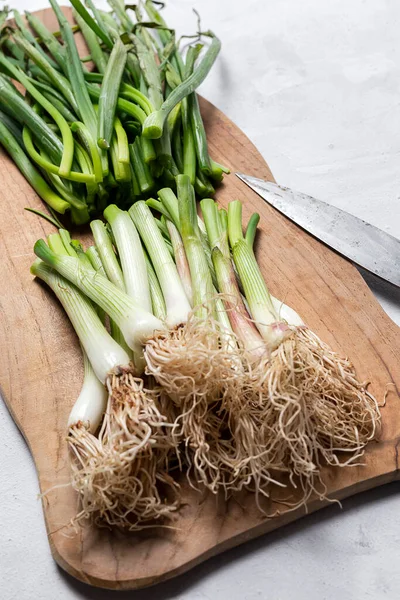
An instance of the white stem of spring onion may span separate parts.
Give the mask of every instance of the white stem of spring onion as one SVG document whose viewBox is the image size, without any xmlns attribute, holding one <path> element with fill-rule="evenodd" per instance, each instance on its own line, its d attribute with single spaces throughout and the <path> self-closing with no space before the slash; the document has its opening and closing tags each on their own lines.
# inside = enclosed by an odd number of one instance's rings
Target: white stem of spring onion
<svg viewBox="0 0 400 600">
<path fill-rule="evenodd" d="M 251 314 L 260 333 L 271 349 L 276 348 L 281 342 L 288 327 L 282 319 L 282 315 L 277 311 L 259 268 L 252 249 L 243 237 L 242 228 L 242 204 L 238 201 L 231 201 L 228 207 L 228 228 L 229 240 L 235 265 L 242 283 Z"/>
<path fill-rule="evenodd" d="M 127 344 L 133 351 L 140 352 L 143 344 L 152 336 L 155 330 L 165 330 L 165 325 L 151 313 L 138 307 L 132 299 L 100 274 L 91 269 L 87 269 L 79 260 L 70 256 L 63 256 L 53 253 L 43 240 L 38 240 L 34 247 L 36 255 L 77 287 L 94 302 L 99 305 L 120 328 Z"/>
<path fill-rule="evenodd" d="M 170 237 L 175 259 L 176 266 L 183 286 L 190 305 L 193 308 L 193 293 L 189 266 L 184 248 L 183 241 L 177 228 L 172 221 L 167 220 L 166 224 Z"/>
<path fill-rule="evenodd" d="M 142 201 L 138 201 L 129 209 L 129 214 L 137 228 L 145 246 L 157 275 L 164 297 L 167 313 L 166 321 L 168 326 L 172 328 L 186 322 L 191 308 L 174 261 L 165 244 L 164 239 L 148 206 Z"/>
<path fill-rule="evenodd" d="M 275 310 L 279 317 L 279 319 L 284 321 L 290 326 L 296 327 L 304 325 L 304 322 L 295 310 L 278 299 L 271 295 L 271 300 Z"/>
<path fill-rule="evenodd" d="M 152 312 L 152 306 L 146 264 L 140 239 L 137 230 L 128 213 L 119 209 L 116 205 L 109 205 L 104 212 L 104 216 L 110 225 L 118 252 L 122 268 L 126 292 L 135 302 L 137 306 L 148 312 Z"/>
<path fill-rule="evenodd" d="M 86 353 L 83 348 L 84 372 L 84 378 L 82 387 L 78 397 L 70 413 L 68 421 L 68 428 L 69 428 L 81 422 L 87 428 L 90 433 L 94 434 L 99 426 L 106 408 L 108 395 L 106 388 L 97 377 L 93 369 Z"/>
<path fill-rule="evenodd" d="M 90 225 L 98 252 L 100 256 L 103 267 L 109 280 L 117 286 L 121 290 L 125 291 L 125 286 L 122 271 L 114 251 L 111 240 L 104 223 L 100 220 L 95 220 L 90 223 Z"/>
<path fill-rule="evenodd" d="M 31 267 L 31 273 L 46 282 L 49 287 L 53 290 L 63 306 L 72 324 L 89 359 L 97 378 L 104 383 L 108 375 L 117 367 L 129 365 L 130 360 L 127 354 L 109 334 L 102 323 L 91 301 L 85 296 L 73 285 L 53 269 L 40 260 L 36 260 Z M 79 259 L 64 256 L 59 258 L 70 260 L 79 263 Z"/>
</svg>

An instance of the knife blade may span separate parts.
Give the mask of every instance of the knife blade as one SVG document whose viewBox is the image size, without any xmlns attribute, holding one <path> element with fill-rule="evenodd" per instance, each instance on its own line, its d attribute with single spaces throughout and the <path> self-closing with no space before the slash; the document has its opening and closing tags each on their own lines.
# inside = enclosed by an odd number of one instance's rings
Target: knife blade
<svg viewBox="0 0 400 600">
<path fill-rule="evenodd" d="M 400 240 L 378 228 L 336 207 L 307 195 L 270 182 L 240 173 L 235 173 L 239 178 L 259 195 L 268 203 L 295 223 L 351 261 L 396 286 L 400 288 Z"/>
</svg>

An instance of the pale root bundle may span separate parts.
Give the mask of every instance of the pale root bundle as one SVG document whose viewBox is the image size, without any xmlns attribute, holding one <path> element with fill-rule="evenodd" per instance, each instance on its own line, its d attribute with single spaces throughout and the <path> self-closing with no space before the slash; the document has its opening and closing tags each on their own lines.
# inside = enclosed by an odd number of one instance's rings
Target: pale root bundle
<svg viewBox="0 0 400 600">
<path fill-rule="evenodd" d="M 173 401 L 178 410 L 173 433 L 177 445 L 180 441 L 184 446 L 184 455 L 188 468 L 188 477 L 191 484 L 196 487 L 199 482 L 214 492 L 230 478 L 229 472 L 231 468 L 225 457 L 232 455 L 235 441 L 228 433 L 227 413 L 222 408 L 224 398 L 231 395 L 232 390 L 242 386 L 243 370 L 236 344 L 226 342 L 227 333 L 219 322 L 210 316 L 206 319 L 199 319 L 191 315 L 186 324 L 169 331 L 160 332 L 146 344 L 145 355 L 148 374 L 152 375 Z"/>
<path fill-rule="evenodd" d="M 199 319 L 192 313 L 186 323 L 172 329 L 158 332 L 147 342 L 144 353 L 146 361 L 146 372 L 154 377 L 158 383 L 174 401 L 179 404 L 186 398 L 195 396 L 207 398 L 211 402 L 225 392 L 227 385 L 234 385 L 235 373 L 232 369 L 232 363 L 235 359 L 231 350 L 220 344 L 221 337 L 224 333 L 219 322 L 210 316 L 206 319 Z"/>
<path fill-rule="evenodd" d="M 333 351 L 305 326 L 293 328 L 291 335 L 283 340 L 279 347 L 249 372 L 248 394 L 245 407 L 231 405 L 230 410 L 236 422 L 242 422 L 241 427 L 248 430 L 247 459 L 243 460 L 241 468 L 252 464 L 253 482 L 272 484 L 271 478 L 277 478 L 282 483 L 287 482 L 301 490 L 301 496 L 294 506 L 304 505 L 313 493 L 325 498 L 326 490 L 321 475 L 321 469 L 327 465 L 342 467 L 359 465 L 367 444 L 379 436 L 381 421 L 379 409 L 375 398 L 368 392 L 366 384 L 358 381 L 353 365 Z M 279 473 L 286 474 L 283 478 L 279 478 Z"/>
<path fill-rule="evenodd" d="M 109 392 L 107 408 L 98 438 L 85 434 L 82 427 L 73 427 L 68 438 L 70 448 L 73 453 L 72 470 L 72 485 L 79 495 L 81 507 L 77 520 L 91 518 L 96 524 L 117 527 L 130 530 L 139 530 L 172 515 L 178 506 L 177 485 L 167 473 L 170 454 L 175 447 L 171 433 L 172 425 L 161 412 L 158 400 L 159 390 L 145 388 L 143 382 L 126 369 L 122 373 L 110 375 L 106 383 Z"/>
</svg>

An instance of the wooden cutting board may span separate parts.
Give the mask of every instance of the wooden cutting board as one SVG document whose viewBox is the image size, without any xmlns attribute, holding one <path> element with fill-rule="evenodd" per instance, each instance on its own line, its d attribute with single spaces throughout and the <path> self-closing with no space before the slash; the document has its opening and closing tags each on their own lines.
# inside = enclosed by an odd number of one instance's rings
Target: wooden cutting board
<svg viewBox="0 0 400 600">
<path fill-rule="evenodd" d="M 1 294 L 0 343 L 1 352 L 0 381 L 3 396 L 33 455 L 42 491 L 51 489 L 42 502 L 51 551 L 58 564 L 76 578 L 96 586 L 117 589 L 135 589 L 166 580 L 225 550 L 282 526 L 302 516 L 305 510 L 290 512 L 268 520 L 256 509 L 252 494 L 243 494 L 227 503 L 210 495 L 192 492 L 182 480 L 184 502 L 177 519 L 175 531 L 163 530 L 131 535 L 88 527 L 75 532 L 69 525 L 77 509 L 76 495 L 68 485 L 69 471 L 65 438 L 67 418 L 81 385 L 83 371 L 80 351 L 75 334 L 58 302 L 49 291 L 32 278 L 29 268 L 34 258 L 32 248 L 35 241 L 54 230 L 51 225 L 23 210 L 25 206 L 43 208 L 42 203 L 5 153 L 0 153 L 0 258 L 2 279 Z M 381 442 L 370 444 L 362 467 L 326 471 L 325 478 L 331 496 L 340 499 L 399 478 L 398 450 L 400 439 L 400 331 L 384 312 L 355 268 L 348 262 L 305 233 L 272 209 L 233 175 L 226 177 L 216 197 L 223 206 L 236 197 L 244 201 L 244 218 L 257 210 L 262 216 L 257 248 L 258 258 L 273 294 L 295 308 L 311 328 L 337 351 L 352 358 L 361 379 L 372 380 L 371 390 L 382 402 L 386 389 L 390 393 L 382 410 L 383 430 Z M 268 166 L 246 136 L 215 107 L 203 99 L 201 105 L 212 156 L 231 169 L 272 180 Z M 56 20 L 49 9 L 38 13 L 48 27 L 57 29 Z M 325 504 L 314 499 L 308 507 L 309 512 L 322 508 Z M 88 243 L 90 234 L 80 236 Z"/>
</svg>

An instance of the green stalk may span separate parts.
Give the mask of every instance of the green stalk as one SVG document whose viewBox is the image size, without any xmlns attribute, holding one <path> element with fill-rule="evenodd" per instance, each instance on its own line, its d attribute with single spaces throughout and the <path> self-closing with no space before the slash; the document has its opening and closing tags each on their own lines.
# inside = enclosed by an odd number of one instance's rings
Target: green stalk
<svg viewBox="0 0 400 600">
<path fill-rule="evenodd" d="M 152 307 L 152 311 L 155 316 L 159 319 L 165 321 L 167 315 L 165 303 L 163 294 L 158 280 L 156 274 L 154 270 L 151 262 L 146 252 L 144 250 L 144 254 L 146 262 L 148 279 L 151 298 Z"/>
<path fill-rule="evenodd" d="M 132 164 L 130 164 L 131 182 L 131 191 L 133 199 L 138 197 L 142 194 L 141 193 L 138 181 L 134 170 Z"/>
<path fill-rule="evenodd" d="M 3 109 L 20 123 L 28 126 L 30 130 L 35 132 L 36 138 L 40 140 L 43 147 L 50 156 L 52 160 L 60 160 L 62 155 L 62 144 L 60 140 L 48 126 L 47 124 L 18 93 L 13 93 L 7 81 L 0 75 L 0 97 Z"/>
<path fill-rule="evenodd" d="M 118 139 L 116 135 L 114 134 L 111 141 L 110 154 L 113 167 L 114 175 L 116 181 L 122 183 L 130 181 L 131 175 L 130 164 L 126 162 L 121 162 L 119 159 L 119 148 Z"/>
<path fill-rule="evenodd" d="M 132 165 L 137 179 L 139 184 L 140 189 L 143 194 L 151 192 L 154 187 L 155 183 L 149 169 L 142 156 L 139 138 L 136 138 L 135 142 L 129 145 L 130 155 Z"/>
<path fill-rule="evenodd" d="M 168 124 L 165 125 L 162 135 L 159 139 L 155 140 L 155 148 L 158 160 L 160 164 L 167 168 L 169 168 L 172 162 L 172 157 L 171 142 Z"/>
<path fill-rule="evenodd" d="M 73 326 L 99 380 L 105 383 L 108 376 L 116 367 L 129 366 L 129 358 L 123 350 L 110 336 L 101 321 L 91 301 L 66 279 L 40 260 L 36 260 L 31 267 L 31 273 L 46 282 L 59 299 Z M 69 259 L 79 264 L 79 259 L 66 256 L 54 255 L 61 259 Z"/>
<path fill-rule="evenodd" d="M 174 193 L 170 188 L 164 188 L 158 191 L 158 195 L 161 201 L 162 206 L 164 206 L 166 210 L 166 217 L 170 219 L 174 224 L 176 228 L 180 231 L 180 221 L 179 204 L 178 199 Z"/>
<path fill-rule="evenodd" d="M 146 165 L 148 165 L 152 162 L 156 160 L 156 155 L 154 147 L 152 140 L 145 138 L 141 137 L 139 137 L 141 149 L 141 154 Z"/>
<path fill-rule="evenodd" d="M 221 228 L 219 218 L 217 204 L 213 199 L 203 199 L 200 203 L 202 214 L 204 221 L 209 244 L 211 251 L 216 247 L 219 248 L 225 258 L 229 258 L 229 246 L 226 231 Z"/>
<path fill-rule="evenodd" d="M 24 11 L 29 24 L 36 32 L 39 36 L 42 43 L 46 46 L 50 53 L 61 68 L 64 70 L 65 66 L 65 49 L 59 42 L 56 38 L 47 28 L 39 18 L 27 11 Z"/>
<path fill-rule="evenodd" d="M 71 171 L 66 175 L 61 173 L 61 169 L 36 151 L 32 138 L 32 133 L 28 127 L 24 126 L 23 131 L 23 139 L 26 150 L 32 159 L 42 168 L 47 171 L 79 183 L 83 183 L 95 181 L 94 175 Z"/>
<path fill-rule="evenodd" d="M 195 142 L 190 121 L 189 111 L 188 98 L 184 98 L 181 103 L 181 119 L 183 136 L 181 141 L 179 129 L 174 140 L 175 160 L 176 158 L 180 172 L 189 176 L 192 185 L 195 185 L 196 175 L 196 153 Z M 194 52 L 188 52 L 187 64 L 182 66 L 184 70 L 183 76 L 187 79 L 192 73 L 195 57 Z M 181 82 L 179 75 L 177 75 L 177 81 Z"/>
<path fill-rule="evenodd" d="M 153 110 L 160 108 L 163 102 L 162 84 L 159 69 L 155 59 L 154 52 L 150 42 L 147 44 L 142 41 L 138 35 L 136 36 L 131 36 L 138 58 L 142 73 L 145 81 L 150 102 Z M 159 140 L 155 147 L 156 149 L 157 157 L 162 165 L 169 167 L 172 158 L 171 153 L 171 144 L 168 127 L 165 127 Z M 148 39 L 146 30 L 144 29 L 140 32 Z"/>
<path fill-rule="evenodd" d="M 188 125 L 183 125 L 184 132 L 183 137 L 183 173 L 188 176 L 192 185 L 196 184 L 195 183 L 196 177 L 196 156 L 195 149 L 194 138 L 190 124 L 186 124 Z M 185 123 L 184 119 L 182 123 Z"/>
<path fill-rule="evenodd" d="M 161 41 L 163 45 L 166 45 L 170 39 L 171 33 L 167 31 L 167 26 L 165 21 L 160 14 L 155 8 L 153 4 L 152 0 L 146 0 L 145 5 L 145 9 L 151 21 L 156 23 L 162 27 L 165 27 L 166 29 L 159 29 L 158 32 Z"/>
<path fill-rule="evenodd" d="M 89 258 L 86 254 L 81 243 L 77 240 L 73 240 L 69 239 L 69 246 L 68 251 L 71 256 L 77 256 L 79 259 L 82 265 L 84 265 L 86 268 L 94 270 L 91 262 Z M 60 235 L 61 235 L 63 230 L 60 230 Z M 101 312 L 103 310 L 99 309 Z M 70 238 L 69 233 L 68 236 Z M 104 314 L 103 317 L 104 320 Z"/>
<path fill-rule="evenodd" d="M 229 202 L 228 211 L 228 226 L 229 240 L 233 257 L 245 294 L 252 316 L 262 336 L 272 349 L 279 345 L 282 340 L 287 328 L 280 327 L 279 316 L 275 309 L 272 299 L 259 268 L 252 249 L 243 237 L 242 228 L 242 204 L 238 201 Z"/>
<path fill-rule="evenodd" d="M 133 28 L 133 23 L 126 12 L 124 2 L 119 2 L 119 0 L 108 0 L 108 2 L 113 11 L 116 15 L 125 31 L 131 31 Z"/>
<path fill-rule="evenodd" d="M 149 312 L 142 309 L 126 294 L 105 278 L 91 269 L 87 269 L 80 263 L 79 259 L 69 256 L 61 256 L 53 253 L 43 240 L 38 240 L 34 247 L 35 254 L 69 281 L 75 285 L 94 302 L 100 306 L 116 323 L 121 330 L 126 342 L 133 351 L 140 352 L 143 344 L 158 330 L 162 331 L 164 327 L 163 323 Z"/>
<path fill-rule="evenodd" d="M 54 106 L 68 122 L 72 122 L 77 120 L 77 116 L 71 112 L 66 103 L 64 98 L 55 90 L 46 84 L 43 83 L 30 77 L 30 81 L 41 91 L 45 98 L 54 105 Z"/>
<path fill-rule="evenodd" d="M 169 220 L 167 220 L 166 224 L 172 245 L 175 262 L 180 278 L 188 300 L 191 307 L 193 307 L 193 293 L 189 266 L 181 237 L 179 232 L 175 225 Z"/>
<path fill-rule="evenodd" d="M 228 174 L 230 173 L 230 169 L 218 163 L 211 158 L 210 157 L 211 167 L 211 172 L 210 177 L 212 177 L 215 181 L 219 182 L 222 181 L 223 177 L 224 174 Z"/>
<path fill-rule="evenodd" d="M 218 291 L 223 294 L 223 301 L 231 327 L 242 343 L 247 352 L 256 359 L 265 354 L 266 347 L 254 324 L 250 319 L 240 293 L 230 255 L 227 232 L 221 223 L 216 203 L 211 199 L 201 200 L 201 208 L 212 253 L 212 258 L 218 283 Z"/>
<path fill-rule="evenodd" d="M 181 131 L 181 127 L 179 125 L 175 131 L 172 137 L 172 149 L 175 162 L 180 174 L 183 174 L 184 165 L 183 150 Z"/>
<path fill-rule="evenodd" d="M 176 127 L 177 128 L 180 121 L 181 113 L 181 103 L 177 104 L 179 105 L 176 105 L 169 115 L 167 121 L 171 137 L 174 133 Z"/>
<path fill-rule="evenodd" d="M 136 56 L 130 51 L 128 54 L 126 66 L 128 74 L 130 75 L 132 81 L 136 88 L 140 88 L 140 78 L 141 74 L 139 62 Z"/>
<path fill-rule="evenodd" d="M 208 150 L 207 140 L 203 122 L 200 111 L 197 95 L 198 94 L 194 93 L 188 98 L 188 111 L 190 115 L 191 128 L 193 133 L 195 147 L 198 164 L 201 171 L 206 175 L 210 176 L 212 172 L 211 162 Z"/>
<path fill-rule="evenodd" d="M 165 241 L 170 242 L 171 241 L 167 226 L 167 220 L 165 216 L 163 215 L 162 214 L 160 219 L 156 218 L 155 219 L 157 225 L 159 229 L 165 240 Z M 147 206 L 149 206 L 147 203 L 146 201 Z"/>
<path fill-rule="evenodd" d="M 73 157 L 73 138 L 68 123 L 46 98 L 32 85 L 27 76 L 23 73 L 21 69 L 15 67 L 7 60 L 5 56 L 0 53 L 0 65 L 4 66 L 12 73 L 13 77 L 19 81 L 36 101 L 45 109 L 58 125 L 62 136 L 63 148 L 60 166 L 59 167 L 60 175 L 65 177 L 70 173 Z"/>
<path fill-rule="evenodd" d="M 253 249 L 255 239 L 257 231 L 257 227 L 259 223 L 260 219 L 260 215 L 257 213 L 253 213 L 250 218 L 248 222 L 247 229 L 246 227 L 245 239 L 250 248 Z"/>
<path fill-rule="evenodd" d="M 96 136 L 97 128 L 97 117 L 86 87 L 82 66 L 71 27 L 61 10 L 56 0 L 50 0 L 50 3 L 57 18 L 66 48 L 66 64 L 68 76 L 76 101 L 79 107 L 79 116 L 85 124 L 94 138 Z"/>
<path fill-rule="evenodd" d="M 131 35 L 130 38 L 133 43 L 139 63 L 146 85 L 148 92 L 148 96 L 151 103 L 156 110 L 160 109 L 163 103 L 163 98 L 162 87 L 159 68 L 156 62 L 153 50 L 149 50 L 146 44 L 136 35 Z"/>
<path fill-rule="evenodd" d="M 146 202 L 147 205 L 154 210 L 158 212 L 162 215 L 166 217 L 166 219 L 171 220 L 171 216 L 170 216 L 168 211 L 167 210 L 160 201 L 156 200 L 152 198 L 149 198 Z"/>
<path fill-rule="evenodd" d="M 111 51 L 113 47 L 112 41 L 107 34 L 107 31 L 100 14 L 91 0 L 87 2 L 89 6 L 96 18 L 96 22 L 92 17 L 80 0 L 71 0 L 71 3 L 75 10 L 77 12 L 90 28 L 103 42 Z M 61 22 L 60 24 L 60 28 L 62 31 Z"/>
<path fill-rule="evenodd" d="M 79 109 L 77 104 L 69 82 L 59 71 L 55 70 L 45 57 L 31 44 L 16 32 L 14 35 L 15 42 L 25 53 L 43 72 L 52 84 L 65 98 L 77 115 L 79 110 Z"/>
<path fill-rule="evenodd" d="M 48 235 L 47 238 L 47 242 L 49 247 L 54 253 L 62 255 L 69 255 L 66 248 L 65 247 L 62 239 L 58 232 L 57 233 L 53 233 Z"/>
<path fill-rule="evenodd" d="M 90 261 L 91 265 L 96 272 L 100 272 L 104 277 L 106 277 L 106 273 L 103 266 L 100 256 L 100 255 L 96 247 L 97 246 L 89 246 L 86 250 L 86 255 Z"/>
<path fill-rule="evenodd" d="M 58 213 L 63 214 L 70 208 L 70 204 L 64 200 L 53 191 L 32 164 L 29 160 L 13 135 L 4 124 L 0 121 L 0 143 L 5 149 L 11 157 L 25 178 L 41 198 L 45 202 Z"/>
<path fill-rule="evenodd" d="M 180 227 L 180 232 L 184 246 L 190 270 L 193 292 L 193 302 L 196 316 L 201 319 L 207 319 L 210 309 L 207 305 L 214 295 L 214 287 L 204 251 L 198 235 L 198 226 L 195 197 L 193 188 L 187 175 L 179 175 L 177 178 L 177 187 L 179 207 Z"/>
<path fill-rule="evenodd" d="M 91 264 L 95 271 L 100 273 L 104 277 L 106 277 L 106 273 L 104 268 L 98 251 L 95 246 L 89 246 L 86 251 L 86 255 L 89 259 Z M 112 338 L 122 347 L 129 357 L 129 358 L 133 360 L 134 356 L 131 350 L 127 345 L 121 331 L 118 327 L 115 322 L 110 319 L 110 329 Z M 139 372 L 138 366 L 138 361 L 136 361 L 135 366 L 137 371 Z M 103 312 L 105 317 L 104 310 Z"/>
<path fill-rule="evenodd" d="M 147 115 L 151 113 L 154 109 L 154 108 L 149 99 L 137 89 L 130 85 L 124 82 L 122 82 L 120 90 L 120 94 L 133 102 L 139 105 L 144 111 Z"/>
<path fill-rule="evenodd" d="M 146 118 L 146 113 L 139 106 L 120 97 L 119 97 L 117 101 L 117 111 L 120 113 L 125 113 L 131 116 L 140 123 L 143 124 Z M 91 98 L 97 102 L 100 98 L 100 88 L 89 83 L 87 83 L 86 85 L 89 94 Z"/>
<path fill-rule="evenodd" d="M 85 81 L 96 84 L 101 85 L 102 82 L 104 77 L 104 73 L 99 72 L 85 71 L 84 73 Z M 82 57 L 81 60 L 82 62 Z"/>
<path fill-rule="evenodd" d="M 138 201 L 129 210 L 129 214 L 135 224 L 137 229 L 149 255 L 163 293 L 167 312 L 167 317 L 166 321 L 170 328 L 175 327 L 186 322 L 191 308 L 189 303 L 176 267 L 175 263 L 168 250 L 164 239 L 150 210 L 144 201 Z"/>
<path fill-rule="evenodd" d="M 102 221 L 98 220 L 93 220 L 90 224 L 95 243 L 108 279 L 120 290 L 125 291 L 125 284 L 121 268 L 113 248 L 112 242 L 106 227 Z"/>
<path fill-rule="evenodd" d="M 128 138 L 124 128 L 120 120 L 116 116 L 114 119 L 114 129 L 116 137 L 118 144 L 118 149 L 117 153 L 118 157 L 118 161 L 122 163 L 129 164 L 130 162 L 129 149 Z"/>
<path fill-rule="evenodd" d="M 17 95 L 20 99 L 25 100 L 25 96 L 17 89 L 12 79 L 12 75 L 8 75 L 4 73 L 0 74 L 2 85 L 3 86 L 12 94 Z"/>
<path fill-rule="evenodd" d="M 78 25 L 88 47 L 90 54 L 89 60 L 93 61 L 96 66 L 98 71 L 102 74 L 105 72 L 107 65 L 107 61 L 102 49 L 99 43 L 97 34 L 93 30 L 80 15 L 76 10 L 73 10 L 73 14 L 74 18 Z M 82 63 L 83 61 L 82 57 L 81 59 Z"/>
<path fill-rule="evenodd" d="M 92 11 L 95 16 L 97 22 L 101 27 L 104 31 L 108 32 L 110 39 L 113 40 L 118 37 L 118 24 L 113 17 L 111 13 L 100 10 L 97 10 L 92 0 L 87 0 L 86 2 L 89 7 Z"/>
<path fill-rule="evenodd" d="M 128 213 L 121 210 L 115 205 L 109 205 L 104 212 L 104 216 L 111 227 L 121 264 L 125 287 L 127 294 L 135 301 L 137 306 L 151 313 L 151 300 L 147 274 L 147 269 L 140 238 L 135 226 Z"/>
<path fill-rule="evenodd" d="M 40 210 L 28 207 L 26 207 L 23 209 L 34 214 L 41 217 L 46 220 L 57 228 L 62 227 L 62 224 L 58 219 L 51 215 L 49 215 Z"/>
<path fill-rule="evenodd" d="M 3 46 L 6 48 L 18 65 L 18 66 L 22 66 L 24 63 L 24 55 L 22 51 L 16 46 L 10 38 L 6 38 L 3 43 Z"/>
<path fill-rule="evenodd" d="M 83 211 L 85 214 L 85 220 L 82 222 L 86 222 L 89 220 L 89 216 L 86 203 L 79 198 L 78 198 L 72 187 L 71 183 L 67 180 L 63 180 L 57 175 L 46 170 L 45 175 L 50 184 L 51 184 L 60 195 L 62 197 L 73 207 L 78 211 Z M 45 151 L 41 150 L 40 154 L 42 158 L 48 161 L 49 160 L 48 156 Z"/>
<path fill-rule="evenodd" d="M 18 123 L 11 117 L 2 111 L 0 109 L 0 120 L 6 127 L 16 140 L 20 147 L 23 147 L 22 131 Z"/>
<path fill-rule="evenodd" d="M 174 184 L 175 186 L 175 177 L 180 174 L 181 174 L 178 168 L 174 159 L 174 157 L 172 157 L 171 165 L 170 168 L 170 172 L 173 178 Z"/>
<path fill-rule="evenodd" d="M 158 191 L 159 198 L 169 214 L 172 221 L 180 232 L 180 223 L 178 203 L 178 199 L 170 188 L 164 188 Z M 197 219 L 195 229 L 202 247 L 214 285 L 217 286 L 217 282 L 212 261 L 210 249 L 206 237 L 205 232 L 200 229 L 199 224 L 204 230 L 204 225 L 198 217 Z M 177 176 L 177 180 L 181 176 Z"/>
<path fill-rule="evenodd" d="M 196 193 L 200 198 L 204 198 L 211 197 L 215 194 L 215 190 L 208 178 L 204 174 L 201 170 L 197 169 L 197 172 L 195 181 L 194 186 Z"/>
<path fill-rule="evenodd" d="M 105 149 L 109 148 L 114 124 L 114 117 L 116 109 L 120 85 L 126 62 L 127 55 L 127 51 L 123 43 L 118 39 L 115 44 L 112 51 L 108 62 L 101 87 L 98 110 L 97 142 L 100 148 Z"/>
<path fill-rule="evenodd" d="M 147 117 L 143 127 L 143 135 L 152 139 L 156 139 L 161 137 L 165 121 L 172 109 L 184 98 L 194 92 L 197 88 L 204 80 L 216 59 L 220 50 L 221 44 L 218 38 L 213 35 L 212 42 L 202 60 L 190 77 L 175 88 L 164 102 L 160 108 Z"/>
<path fill-rule="evenodd" d="M 101 159 L 96 143 L 89 130 L 83 122 L 76 121 L 71 124 L 71 131 L 78 133 L 79 137 L 87 151 L 88 151 L 91 157 L 93 168 L 94 180 L 98 183 L 103 181 L 103 171 Z"/>
<path fill-rule="evenodd" d="M 77 257 L 78 253 L 77 252 L 72 244 L 72 240 L 69 231 L 65 229 L 61 228 L 58 234 L 63 245 L 67 255 Z M 86 258 L 85 265 L 91 267 L 90 261 Z M 83 253 L 83 250 L 81 246 L 78 241 L 78 243 Z"/>
<path fill-rule="evenodd" d="M 43 59 L 47 61 L 53 68 L 57 68 L 57 64 L 53 61 L 51 57 L 47 56 L 41 47 L 35 39 L 31 32 L 26 26 L 19 11 L 13 8 L 13 13 L 15 22 L 22 35 L 27 42 L 34 47 L 37 53 L 41 55 Z M 13 35 L 14 41 L 16 41 L 16 33 L 14 30 Z"/>
<path fill-rule="evenodd" d="M 82 217 L 84 223 L 88 222 L 90 218 L 87 205 L 70 190 L 65 187 L 63 180 L 56 175 L 48 172 L 46 172 L 46 176 L 48 180 L 62 198 L 78 211 L 82 211 Z"/>
<path fill-rule="evenodd" d="M 93 165 L 87 150 L 76 141 L 75 142 L 75 156 L 80 168 L 83 173 L 93 175 Z M 86 182 L 86 187 L 88 196 L 87 201 L 88 204 L 95 199 L 93 198 L 99 190 L 99 184 L 94 181 L 90 182 Z"/>
</svg>

